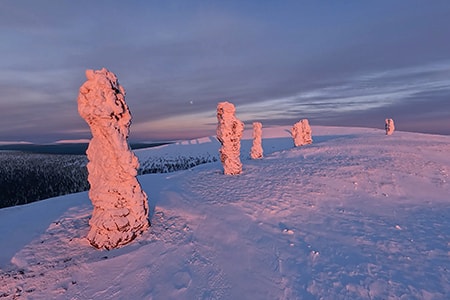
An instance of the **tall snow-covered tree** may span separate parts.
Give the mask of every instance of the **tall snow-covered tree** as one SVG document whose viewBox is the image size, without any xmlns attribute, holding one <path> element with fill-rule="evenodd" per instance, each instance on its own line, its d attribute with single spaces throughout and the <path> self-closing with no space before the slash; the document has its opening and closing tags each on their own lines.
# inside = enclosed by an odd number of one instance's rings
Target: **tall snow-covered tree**
<svg viewBox="0 0 450 300">
<path fill-rule="evenodd" d="M 229 175 L 236 175 L 242 173 L 242 165 L 240 159 L 240 142 L 245 124 L 235 116 L 235 108 L 233 104 L 228 102 L 219 102 L 217 108 L 217 117 L 218 121 L 217 132 L 217 137 L 221 144 L 222 145 L 219 151 L 224 170 L 224 174 Z"/>
<path fill-rule="evenodd" d="M 250 153 L 250 157 L 253 159 L 259 159 L 263 157 L 262 138 L 262 123 L 258 122 L 254 122 L 253 125 L 253 133 L 252 138 L 253 136 L 253 142 Z"/>
<path fill-rule="evenodd" d="M 94 247 L 105 249 L 115 248 L 128 243 L 149 227 L 147 194 L 142 190 L 136 177 L 139 164 L 138 160 L 129 147 L 128 141 L 129 127 L 131 123 L 131 115 L 125 100 L 125 90 L 119 83 L 116 75 L 104 68 L 96 71 L 92 70 L 86 70 L 87 81 L 80 87 L 78 99 L 78 110 L 80 115 L 88 124 L 91 130 L 92 138 L 86 153 L 89 161 L 87 166 L 88 172 L 88 180 L 90 184 L 89 196 L 94 207 L 92 217 L 89 222 L 90 228 L 87 238 Z"/>
<path fill-rule="evenodd" d="M 393 131 L 394 133 L 395 128 L 393 119 L 385 119 L 385 127 L 386 135 L 392 135 Z"/>
</svg>

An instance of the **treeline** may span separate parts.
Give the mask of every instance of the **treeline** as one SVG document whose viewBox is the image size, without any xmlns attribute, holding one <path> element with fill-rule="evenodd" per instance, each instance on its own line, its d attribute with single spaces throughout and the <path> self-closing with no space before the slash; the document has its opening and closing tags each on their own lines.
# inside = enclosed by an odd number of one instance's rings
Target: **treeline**
<svg viewBox="0 0 450 300">
<path fill-rule="evenodd" d="M 90 187 L 87 181 L 86 156 L 82 155 L 31 154 L 33 153 L 8 152 L 0 152 L 0 208 L 5 207 L 30 203 L 36 201 L 52 197 L 83 191 L 87 190 Z"/>
<path fill-rule="evenodd" d="M 150 158 L 143 162 L 141 162 L 141 166 L 138 171 L 139 174 L 162 173 L 167 173 L 176 171 L 189 169 L 195 166 L 206 163 L 214 162 L 219 160 L 214 156 L 207 154 L 204 156 L 188 156 L 166 157 L 156 157 Z"/>
<path fill-rule="evenodd" d="M 0 152 L 0 208 L 25 204 L 48 198 L 89 190 L 89 184 L 87 180 L 87 159 L 85 155 L 72 155 L 40 154 L 20 152 Z M 168 158 L 164 157 L 152 157 L 143 162 L 138 171 L 139 175 L 154 173 L 165 173 L 188 169 L 201 164 L 217 161 L 217 157 L 208 154 L 200 156 L 180 156 Z"/>
</svg>

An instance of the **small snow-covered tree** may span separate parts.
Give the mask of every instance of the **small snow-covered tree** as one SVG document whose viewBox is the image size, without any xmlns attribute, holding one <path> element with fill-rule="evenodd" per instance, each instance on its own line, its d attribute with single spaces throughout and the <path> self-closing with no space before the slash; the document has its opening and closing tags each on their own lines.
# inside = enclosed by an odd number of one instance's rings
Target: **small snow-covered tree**
<svg viewBox="0 0 450 300">
<path fill-rule="evenodd" d="M 223 165 L 225 175 L 236 175 L 242 173 L 242 165 L 240 159 L 240 142 L 245 124 L 235 117 L 235 108 L 233 104 L 228 102 L 219 102 L 217 108 L 217 117 L 218 121 L 217 132 L 217 138 L 222 145 L 219 151 L 221 161 Z"/>
<path fill-rule="evenodd" d="M 393 131 L 394 133 L 395 128 L 393 119 L 385 119 L 385 127 L 386 135 L 392 135 Z"/>
<path fill-rule="evenodd" d="M 307 119 L 303 119 L 298 122 L 292 127 L 292 135 L 294 142 L 295 147 L 298 147 L 304 145 L 313 143 L 312 142 L 312 132 L 311 128 Z"/>
<path fill-rule="evenodd" d="M 129 127 L 131 123 L 131 115 L 125 100 L 125 90 L 119 83 L 115 74 L 104 68 L 96 71 L 92 70 L 86 70 L 87 81 L 80 88 L 78 99 L 78 110 L 80 115 L 88 124 L 92 133 L 92 138 L 86 151 L 89 162 L 87 166 L 88 172 L 88 180 L 90 184 L 89 196 L 94 207 L 92 217 L 89 222 L 90 228 L 87 238 L 94 247 L 105 249 L 115 248 L 128 243 L 149 227 L 148 214 L 149 209 L 147 197 L 136 178 L 139 163 L 137 158 L 130 149 L 128 142 Z"/>
<path fill-rule="evenodd" d="M 258 122 L 254 122 L 253 125 L 253 142 L 250 153 L 250 157 L 253 159 L 259 159 L 263 157 L 262 138 L 262 123 Z"/>
</svg>

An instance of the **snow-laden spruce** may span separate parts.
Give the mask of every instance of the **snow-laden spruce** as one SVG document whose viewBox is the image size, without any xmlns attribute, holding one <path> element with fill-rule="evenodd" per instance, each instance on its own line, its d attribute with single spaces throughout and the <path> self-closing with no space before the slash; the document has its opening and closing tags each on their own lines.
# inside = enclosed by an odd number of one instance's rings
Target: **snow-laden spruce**
<svg viewBox="0 0 450 300">
<path fill-rule="evenodd" d="M 386 135 L 392 135 L 393 131 L 394 133 L 395 128 L 393 119 L 385 119 L 385 127 Z"/>
<path fill-rule="evenodd" d="M 294 142 L 295 147 L 298 147 L 304 145 L 311 144 L 312 142 L 312 132 L 311 128 L 307 119 L 303 119 L 298 122 L 292 127 L 292 135 Z"/>
<path fill-rule="evenodd" d="M 221 161 L 223 165 L 225 175 L 236 175 L 242 173 L 242 165 L 240 159 L 240 143 L 245 124 L 235 116 L 235 108 L 233 104 L 228 102 L 219 102 L 217 108 L 217 117 L 218 121 L 217 132 L 217 138 L 222 145 L 219 151 Z"/>
<path fill-rule="evenodd" d="M 87 167 L 88 171 L 88 180 L 90 184 L 89 196 L 94 207 L 92 217 L 89 222 L 90 228 L 87 238 L 94 247 L 106 249 L 114 248 L 128 243 L 149 227 L 147 197 L 136 178 L 139 163 L 137 158 L 130 149 L 128 142 L 129 127 L 131 123 L 131 115 L 125 100 L 125 91 L 114 74 L 104 68 L 98 71 L 90 70 L 86 71 L 87 80 L 80 88 L 78 99 L 78 110 L 80 115 L 88 124 L 93 135 L 86 153 L 89 160 Z"/>
<path fill-rule="evenodd" d="M 250 153 L 250 157 L 253 159 L 259 159 L 263 157 L 262 138 L 262 123 L 258 122 L 254 122 L 253 125 L 253 133 L 252 138 L 253 136 L 253 142 L 252 147 Z"/>
</svg>

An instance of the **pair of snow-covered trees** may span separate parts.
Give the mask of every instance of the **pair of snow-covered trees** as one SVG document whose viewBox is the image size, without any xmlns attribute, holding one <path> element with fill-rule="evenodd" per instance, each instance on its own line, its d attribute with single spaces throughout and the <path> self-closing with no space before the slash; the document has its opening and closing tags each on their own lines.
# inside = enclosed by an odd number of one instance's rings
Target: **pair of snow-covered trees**
<svg viewBox="0 0 450 300">
<path fill-rule="evenodd" d="M 309 144 L 313 143 L 312 142 L 312 132 L 311 128 L 307 119 L 303 119 L 298 122 L 292 127 L 292 134 L 294 141 L 294 145 L 297 147 Z"/>
</svg>

